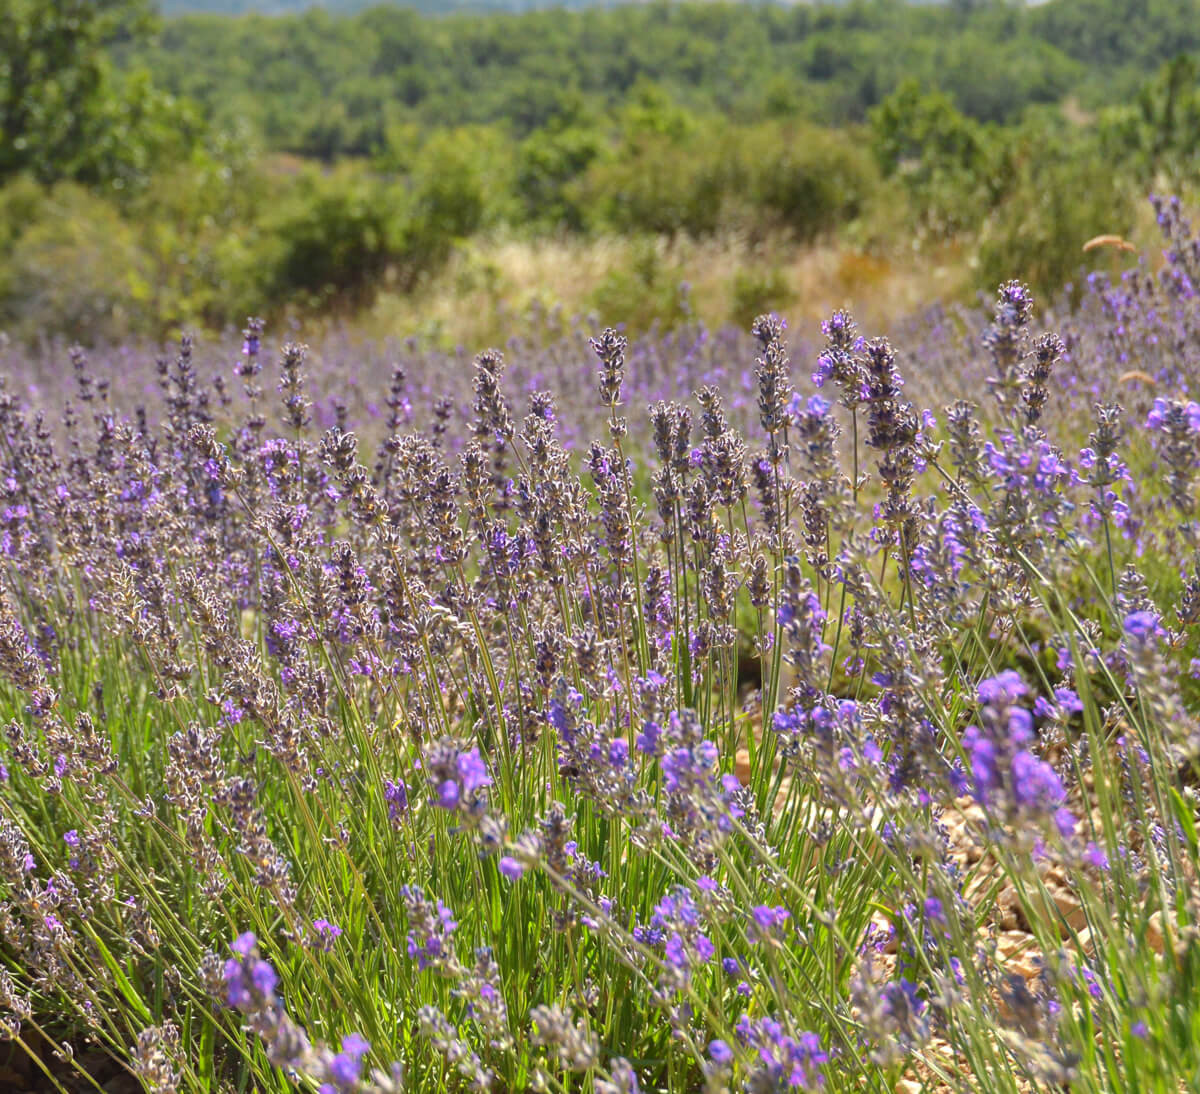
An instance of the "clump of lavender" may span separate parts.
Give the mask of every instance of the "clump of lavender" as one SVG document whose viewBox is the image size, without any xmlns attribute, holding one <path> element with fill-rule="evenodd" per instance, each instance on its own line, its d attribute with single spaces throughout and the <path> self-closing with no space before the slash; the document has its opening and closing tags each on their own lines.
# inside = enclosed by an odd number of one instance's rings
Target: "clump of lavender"
<svg viewBox="0 0 1200 1094">
<path fill-rule="evenodd" d="M 1050 394 L 1049 384 L 1054 368 L 1061 360 L 1065 350 L 1062 340 L 1057 334 L 1047 333 L 1038 337 L 1033 345 L 1032 359 L 1028 365 L 1021 394 L 1025 407 L 1025 416 L 1028 424 L 1035 425 L 1040 420 Z"/>
<path fill-rule="evenodd" d="M 819 388 L 831 382 L 838 390 L 840 404 L 853 412 L 865 399 L 866 376 L 862 356 L 866 346 L 850 313 L 840 308 L 820 326 L 827 340 L 825 349 L 817 360 L 817 367 L 812 376 L 812 383 Z"/>
<path fill-rule="evenodd" d="M 786 324 L 779 316 L 772 314 L 758 317 L 753 324 L 752 333 L 759 343 L 761 352 L 756 361 L 755 374 L 758 385 L 758 406 L 760 422 L 765 433 L 772 439 L 783 429 L 786 423 L 785 411 L 791 395 L 784 338 Z"/>
<path fill-rule="evenodd" d="M 986 382 L 989 390 L 999 405 L 1002 414 L 1006 419 L 1016 413 L 1022 393 L 1023 365 L 1028 349 L 1029 326 L 1033 312 L 1033 299 L 1027 287 L 1016 281 L 1009 281 L 1000 287 L 995 306 L 993 322 L 984 335 L 983 344 L 990 354 L 992 374 L 988 376 Z"/>
<path fill-rule="evenodd" d="M 190 340 L 141 372 L 133 353 L 61 352 L 73 390 L 61 416 L 29 387 L 41 365 L 0 349 L 16 379 L 0 384 L 0 877 L 0 1030 L 26 1052 L 64 1028 L 113 1056 L 154 1090 L 236 1085 L 393 1094 L 401 1089 L 886 1090 L 953 1065 L 962 1085 L 990 1092 L 1069 1082 L 1112 1093 L 1136 1084 L 1174 1090 L 1192 1075 L 1196 931 L 1197 607 L 1194 404 L 1200 327 L 1189 227 L 1166 204 L 1167 269 L 1089 282 L 1058 337 L 1038 331 L 1029 292 L 1009 282 L 989 315 L 931 310 L 887 339 L 861 337 L 845 309 L 830 317 L 794 380 L 781 318 L 764 315 L 748 334 L 689 327 L 643 340 L 558 320 L 498 352 L 441 354 L 415 340 L 351 348 L 333 333 L 314 349 L 272 343 L 261 321 L 215 347 Z M 278 360 L 279 399 L 262 398 L 262 362 Z M 220 958 L 231 922 L 253 927 Z"/>
<path fill-rule="evenodd" d="M 1158 453 L 1166 469 L 1164 479 L 1170 502 L 1182 517 L 1191 518 L 1195 508 L 1192 486 L 1196 476 L 1198 460 L 1197 440 L 1200 435 L 1200 405 L 1190 400 L 1156 398 L 1145 424 L 1156 436 Z"/>
<path fill-rule="evenodd" d="M 989 816 L 1012 826 L 1016 832 L 1028 832 L 1027 823 L 1052 819 L 1064 837 L 1074 831 L 1075 819 L 1065 808 L 1066 790 L 1055 770 L 1032 751 L 1034 740 L 1032 716 L 1019 702 L 1028 692 L 1018 673 L 1009 670 L 997 676 L 983 681 L 978 688 L 979 724 L 969 726 L 963 735 L 963 746 L 968 762 L 968 789 Z"/>
</svg>

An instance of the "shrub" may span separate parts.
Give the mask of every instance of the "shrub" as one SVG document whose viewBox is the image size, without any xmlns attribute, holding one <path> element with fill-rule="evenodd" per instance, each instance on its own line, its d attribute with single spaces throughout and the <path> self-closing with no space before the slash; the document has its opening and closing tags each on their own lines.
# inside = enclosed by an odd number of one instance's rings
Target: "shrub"
<svg viewBox="0 0 1200 1094">
<path fill-rule="evenodd" d="M 779 226 L 800 241 L 808 242 L 820 235 L 827 235 L 863 214 L 877 184 L 877 176 L 854 131 L 839 132 L 791 124 L 759 127 L 748 133 L 739 151 L 749 183 L 748 190 L 757 221 Z"/>
<path fill-rule="evenodd" d="M 999 268 L 1014 271 L 1044 293 L 1051 293 L 1078 276 L 1085 261 L 1081 248 L 1089 239 L 1102 234 L 1130 232 L 1134 219 L 1132 193 L 1127 179 L 1117 172 L 1087 137 L 1077 137 L 1070 154 L 1048 156 L 1046 152 L 1051 132 L 1032 130 L 1026 134 L 1011 157 L 1013 171 L 1008 194 L 1000 201 L 981 232 L 978 253 L 978 275 L 982 284 L 994 279 Z M 1061 145 L 1065 141 L 1060 132 L 1054 137 Z"/>
<path fill-rule="evenodd" d="M 262 233 L 267 249 L 265 282 L 268 299 L 316 306 L 337 295 L 353 306 L 362 306 L 373 300 L 394 257 L 401 248 L 407 229 L 408 194 L 358 170 L 347 168 L 325 175 L 307 169 L 286 193 L 278 209 L 266 215 Z"/>
<path fill-rule="evenodd" d="M 785 312 L 796 299 L 785 271 L 777 267 L 763 268 L 753 265 L 748 268 L 738 268 L 732 280 L 729 320 L 741 328 L 748 328 L 756 316 L 767 312 Z"/>
<path fill-rule="evenodd" d="M 628 267 L 613 270 L 604 277 L 591 293 L 590 302 L 593 311 L 602 317 L 620 317 L 631 331 L 644 332 L 655 326 L 670 330 L 684 322 L 690 315 L 687 287 L 679 267 L 666 262 L 654 240 L 642 239 L 634 243 Z"/>
<path fill-rule="evenodd" d="M 41 193 L 20 181 L 5 188 L 3 217 L 12 226 L 6 255 L 0 247 L 0 322 L 20 338 L 35 338 L 47 332 L 57 332 L 84 343 L 118 340 L 132 331 L 146 329 L 160 312 L 147 256 L 140 248 L 137 233 L 113 206 L 73 183 L 61 183 Z"/>
</svg>

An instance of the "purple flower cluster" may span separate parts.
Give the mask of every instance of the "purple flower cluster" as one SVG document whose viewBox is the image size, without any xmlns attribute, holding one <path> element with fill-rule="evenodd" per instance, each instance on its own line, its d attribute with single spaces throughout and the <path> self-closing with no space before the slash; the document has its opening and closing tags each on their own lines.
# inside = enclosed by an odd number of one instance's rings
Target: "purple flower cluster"
<svg viewBox="0 0 1200 1094">
<path fill-rule="evenodd" d="M 343 1036 L 339 1052 L 310 1042 L 305 1030 L 290 1018 L 277 994 L 280 980 L 273 966 L 260 956 L 257 936 L 247 931 L 231 944 L 232 957 L 226 960 L 219 975 L 214 975 L 215 957 L 210 958 L 202 972 L 215 990 L 220 992 L 224 1003 L 246 1017 L 250 1027 L 261 1039 L 271 1062 L 293 1076 L 306 1075 L 316 1082 L 319 1094 L 375 1094 L 395 1088 L 387 1085 L 402 1074 L 399 1065 L 393 1065 L 390 1079 L 379 1071 L 375 1071 L 369 1084 L 364 1081 L 364 1062 L 372 1046 L 362 1035 L 353 1032 Z"/>
<path fill-rule="evenodd" d="M 633 937 L 639 942 L 661 950 L 663 965 L 659 980 L 660 986 L 666 992 L 680 992 L 685 990 L 691 981 L 694 971 L 712 960 L 716 950 L 704 928 L 703 911 L 687 888 L 678 887 L 660 901 L 648 923 L 634 928 Z"/>
<path fill-rule="evenodd" d="M 419 887 L 405 886 L 401 891 L 408 917 L 407 950 L 409 958 L 416 960 L 418 969 L 422 971 L 429 969 L 439 970 L 456 964 L 452 936 L 458 925 L 451 910 L 439 899 L 431 903 Z"/>
<path fill-rule="evenodd" d="M 450 741 L 442 740 L 425 751 L 423 766 L 430 788 L 433 804 L 442 810 L 458 813 L 477 821 L 487 807 L 486 788 L 492 784 L 492 779 L 482 759 L 478 748 L 462 748 Z M 400 791 L 398 787 L 394 792 L 397 806 Z"/>
<path fill-rule="evenodd" d="M 752 1051 L 753 1059 L 749 1066 L 748 1089 L 784 1090 L 791 1089 L 811 1091 L 820 1089 L 825 1083 L 825 1066 L 829 1061 L 829 1054 L 822 1046 L 818 1036 L 811 1032 L 791 1033 L 783 1023 L 770 1017 L 755 1019 L 744 1013 L 738 1020 L 735 1027 L 739 1043 Z M 728 1051 L 718 1049 L 714 1059 Z"/>
<path fill-rule="evenodd" d="M 968 759 L 969 788 L 973 796 L 989 813 L 1013 822 L 1051 818 L 1062 836 L 1069 836 L 1075 829 L 1075 819 L 1065 807 L 1066 791 L 1062 781 L 1051 765 L 1040 759 L 1033 753 L 1034 736 L 1032 714 L 1017 702 L 1026 696 L 1028 689 L 1016 672 L 1009 670 L 981 682 L 978 689 L 979 725 L 970 725 L 963 734 L 962 743 Z"/>
<path fill-rule="evenodd" d="M 251 933 L 244 933 L 230 945 L 234 955 L 225 961 L 224 976 L 226 991 L 225 1000 L 229 1006 L 249 1015 L 276 1006 L 275 988 L 278 984 L 278 977 L 273 967 L 266 961 L 257 956 L 257 937 Z"/>
<path fill-rule="evenodd" d="M 102 384 L 82 350 L 69 355 L 74 390 L 55 417 L 0 386 L 0 699 L 0 882 L 0 1031 L 15 1033 L 45 1005 L 107 1030 L 98 1006 L 128 1007 L 128 989 L 107 982 L 117 966 L 161 1010 L 129 1056 L 147 1085 L 187 1084 L 200 1035 L 230 1047 L 230 1069 L 266 1085 L 269 1065 L 323 1094 L 395 1094 L 401 1078 L 370 1063 L 403 1051 L 413 1086 L 589 1088 L 608 1094 L 688 1084 L 723 1090 L 880 1086 L 935 1037 L 996 1068 L 1004 1085 L 1071 1075 L 1085 1057 L 1140 1065 L 1131 1041 L 1100 1055 L 1082 1036 L 1116 1045 L 1138 1019 L 1164 1044 L 1187 977 L 1144 975 L 1171 952 L 1180 971 L 1197 920 L 1194 774 L 1200 746 L 1189 660 L 1200 666 L 1200 524 L 1195 523 L 1200 309 L 1182 217 L 1165 205 L 1166 269 L 1088 283 L 1057 337 L 1040 331 L 1029 290 L 1010 281 L 987 311 L 924 314 L 892 340 L 862 336 L 845 310 L 827 320 L 811 381 L 791 361 L 781 318 L 761 316 L 748 336 L 689 328 L 640 340 L 580 326 L 470 357 L 420 347 L 278 346 L 275 369 L 261 321 L 215 351 L 217 373 L 188 338 L 139 383 Z M 183 971 L 222 922 L 266 924 L 203 967 L 207 990 L 224 1007 L 198 1016 Z M 1027 931 L 1042 952 L 1019 967 L 1012 935 Z M 299 999 L 319 1045 L 288 1014 Z"/>
</svg>

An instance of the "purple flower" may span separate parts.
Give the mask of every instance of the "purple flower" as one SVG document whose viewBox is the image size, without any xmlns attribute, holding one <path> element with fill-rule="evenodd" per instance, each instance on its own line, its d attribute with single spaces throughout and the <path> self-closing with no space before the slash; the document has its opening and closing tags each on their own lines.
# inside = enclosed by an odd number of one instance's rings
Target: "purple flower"
<svg viewBox="0 0 1200 1094">
<path fill-rule="evenodd" d="M 487 804 L 486 797 L 482 792 L 491 785 L 492 780 L 477 748 L 462 750 L 450 740 L 441 740 L 431 745 L 424 754 L 423 765 L 435 797 L 435 804 L 446 811 L 461 811 L 470 819 L 477 822 L 486 811 Z"/>
<path fill-rule="evenodd" d="M 609 742 L 608 753 L 608 764 L 618 770 L 623 770 L 629 763 L 629 750 L 628 741 L 623 737 L 617 737 Z"/>
<path fill-rule="evenodd" d="M 978 686 L 978 698 L 981 704 L 996 706 L 1013 704 L 1027 693 L 1027 688 L 1019 674 L 1012 670 L 1007 670 L 994 677 L 983 680 Z"/>
<path fill-rule="evenodd" d="M 331 952 L 335 941 L 343 932 L 341 927 L 322 917 L 313 921 L 313 926 L 320 948 L 326 952 Z"/>
<path fill-rule="evenodd" d="M 392 781 L 386 780 L 384 786 L 384 797 L 388 807 L 389 821 L 394 825 L 399 824 L 407 812 L 409 807 L 407 787 L 403 780 Z"/>
<path fill-rule="evenodd" d="M 694 781 L 702 780 L 710 773 L 717 759 L 717 750 L 715 745 L 707 741 L 703 741 L 692 748 L 682 747 L 674 749 L 662 758 L 662 768 L 664 776 L 664 786 L 668 792 L 675 792 Z"/>
<path fill-rule="evenodd" d="M 257 945 L 257 940 L 256 935 L 252 932 L 245 932 L 236 939 L 231 945 L 232 951 L 242 957 L 248 957 L 255 949 Z"/>
<path fill-rule="evenodd" d="M 1034 756 L 1027 750 L 1020 750 L 1012 757 L 1011 770 L 1013 794 L 1018 804 L 1039 812 L 1050 812 L 1065 800 L 1066 792 L 1061 781 L 1050 765 Z"/>
<path fill-rule="evenodd" d="M 235 959 L 231 958 L 225 962 L 223 973 L 226 986 L 226 1002 L 229 1007 L 239 1010 L 248 1010 L 252 1002 L 252 994 L 243 974 L 241 963 Z"/>
<path fill-rule="evenodd" d="M 453 954 L 453 934 L 457 927 L 452 911 L 440 899 L 430 902 L 419 887 L 404 886 L 401 890 L 405 905 L 409 923 L 406 941 L 408 956 L 416 959 L 419 971 L 440 967 L 449 961 Z"/>
<path fill-rule="evenodd" d="M 644 754 L 653 756 L 658 755 L 661 732 L 661 726 L 656 722 L 648 720 L 643 723 L 642 729 L 635 741 L 636 748 Z"/>
<path fill-rule="evenodd" d="M 1062 807 L 1066 797 L 1065 787 L 1054 769 L 1030 750 L 1035 738 L 1030 711 L 1015 704 L 1028 692 L 1018 673 L 1007 671 L 980 683 L 978 693 L 982 705 L 978 725 L 967 726 L 962 738 L 970 775 L 969 790 L 984 808 L 1013 820 L 1022 817 L 1052 819 L 1064 839 L 1072 831 L 1073 819 Z M 1078 698 L 1064 689 L 1064 703 Z"/>
<path fill-rule="evenodd" d="M 1094 842 L 1089 841 L 1085 849 L 1084 854 L 1087 861 L 1094 867 L 1102 871 L 1107 871 L 1110 866 L 1110 861 L 1105 851 Z"/>
<path fill-rule="evenodd" d="M 751 922 L 747 929 L 747 937 L 750 942 L 759 942 L 781 937 L 785 925 L 790 916 L 790 912 L 782 906 L 774 907 L 767 905 L 758 905 L 751 910 Z"/>
<path fill-rule="evenodd" d="M 1078 826 L 1077 817 L 1068 809 L 1064 807 L 1056 810 L 1053 816 L 1055 826 L 1060 835 L 1064 840 L 1069 839 L 1073 836 Z"/>
<path fill-rule="evenodd" d="M 673 966 L 678 970 L 687 970 L 689 963 L 683 939 L 679 934 L 675 934 L 668 938 L 664 947 L 664 958 L 667 964 Z"/>
<path fill-rule="evenodd" d="M 1123 622 L 1123 628 L 1126 635 L 1138 644 L 1146 644 L 1159 633 L 1158 619 L 1154 613 L 1142 610 L 1127 615 Z"/>
<path fill-rule="evenodd" d="M 449 811 L 456 809 L 461 798 L 461 787 L 455 780 L 444 780 L 438 788 L 437 804 L 441 808 Z"/>
<path fill-rule="evenodd" d="M 264 960 L 256 960 L 251 963 L 249 972 L 251 982 L 255 990 L 262 998 L 269 998 L 273 993 L 278 983 L 278 977 L 272 966 Z"/>
<path fill-rule="evenodd" d="M 274 994 L 278 981 L 278 976 L 270 964 L 258 957 L 257 941 L 254 933 L 246 932 L 230 946 L 235 955 L 225 962 L 223 972 L 227 1005 L 246 1014 L 253 1014 L 273 1006 L 275 1002 Z"/>
<path fill-rule="evenodd" d="M 758 1050 L 753 1071 L 747 1082 L 747 1089 L 773 1089 L 796 1088 L 806 1090 L 815 1090 L 824 1084 L 823 1065 L 828 1062 L 828 1053 L 822 1049 L 817 1034 L 810 1032 L 803 1032 L 795 1036 L 790 1035 L 781 1023 L 769 1017 L 752 1020 L 744 1013 L 735 1026 L 740 1041 Z"/>
<path fill-rule="evenodd" d="M 328 1065 L 328 1072 L 337 1090 L 349 1090 L 358 1082 L 362 1068 L 362 1058 L 370 1049 L 369 1043 L 359 1033 L 352 1033 L 343 1038 L 341 1052 L 333 1056 Z"/>
<path fill-rule="evenodd" d="M 1063 687 L 1054 690 L 1052 700 L 1039 695 L 1034 705 L 1033 712 L 1041 718 L 1064 718 L 1074 713 L 1081 713 L 1084 709 L 1083 704 L 1077 693 L 1073 689 Z"/>
<path fill-rule="evenodd" d="M 504 856 L 499 860 L 498 867 L 501 874 L 510 881 L 515 881 L 520 879 L 524 874 L 526 867 L 515 858 L 508 856 Z"/>
</svg>

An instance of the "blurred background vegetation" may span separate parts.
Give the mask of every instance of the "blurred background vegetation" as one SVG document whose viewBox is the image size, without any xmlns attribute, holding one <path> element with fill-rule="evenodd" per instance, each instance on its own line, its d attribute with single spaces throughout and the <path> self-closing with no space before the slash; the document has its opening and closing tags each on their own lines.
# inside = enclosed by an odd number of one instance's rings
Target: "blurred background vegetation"
<svg viewBox="0 0 1200 1094">
<path fill-rule="evenodd" d="M 1082 242 L 1099 233 L 1139 235 L 1148 191 L 1197 192 L 1200 172 L 1200 0 L 1051 0 L 1038 6 L 981 0 L 922 5 L 876 0 L 836 4 L 664 3 L 509 11 L 426 0 L 422 8 L 347 2 L 282 15 L 290 0 L 169 0 L 164 13 L 145 0 L 0 0 L 0 332 L 29 341 L 54 332 L 90 342 L 236 324 L 252 312 L 278 321 L 299 313 L 449 341 L 492 338 L 532 303 L 667 327 L 692 315 L 742 322 L 765 307 L 815 314 L 862 294 L 887 311 L 939 295 L 964 298 L 1011 275 L 1054 293 L 1079 275 Z"/>
</svg>

